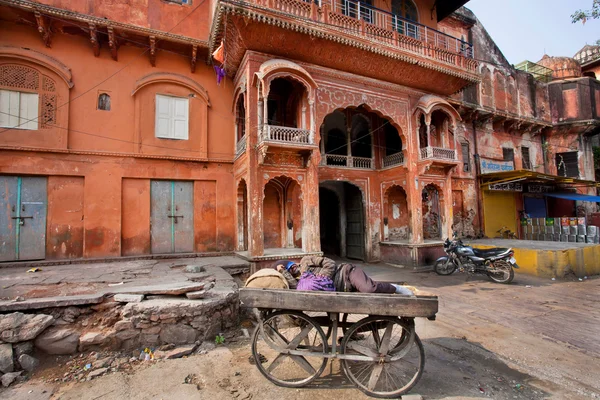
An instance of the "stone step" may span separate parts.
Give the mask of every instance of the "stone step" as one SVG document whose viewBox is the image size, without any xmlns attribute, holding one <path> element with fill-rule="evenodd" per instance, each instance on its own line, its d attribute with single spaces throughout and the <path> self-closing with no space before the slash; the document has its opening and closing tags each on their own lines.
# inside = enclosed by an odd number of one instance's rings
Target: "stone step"
<svg viewBox="0 0 600 400">
<path fill-rule="evenodd" d="M 104 294 L 98 293 L 92 294 L 78 295 L 54 297 L 36 298 L 19 301 L 0 301 L 0 312 L 8 312 L 34 309 L 38 309 L 58 307 L 63 307 L 94 304 L 98 304 L 102 302 L 104 298 Z"/>
</svg>

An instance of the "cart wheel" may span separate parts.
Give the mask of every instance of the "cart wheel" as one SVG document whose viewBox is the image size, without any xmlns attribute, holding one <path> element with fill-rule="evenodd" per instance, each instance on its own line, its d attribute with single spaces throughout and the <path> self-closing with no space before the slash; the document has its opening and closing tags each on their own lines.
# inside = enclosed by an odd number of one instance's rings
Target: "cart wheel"
<svg viewBox="0 0 600 400">
<path fill-rule="evenodd" d="M 322 329 L 314 320 L 301 312 L 291 311 L 277 311 L 267 316 L 262 323 L 264 335 L 261 331 L 260 321 L 254 332 L 252 340 L 252 353 L 259 371 L 268 379 L 277 385 L 285 387 L 303 387 L 318 377 L 324 370 L 327 364 L 327 341 Z M 281 353 L 277 348 L 293 350 L 306 351 L 307 355 L 290 355 Z M 309 352 L 322 354 L 322 356 L 314 356 L 308 355 Z"/>
<path fill-rule="evenodd" d="M 372 316 L 363 319 L 350 327 L 343 338 L 340 350 L 341 354 L 374 357 L 378 360 L 368 361 L 341 359 L 341 365 L 346 375 L 360 390 L 370 396 L 381 398 L 396 398 L 408 392 L 418 381 L 422 374 L 424 366 L 424 350 L 420 340 L 414 331 L 414 327 L 394 317 Z"/>
</svg>

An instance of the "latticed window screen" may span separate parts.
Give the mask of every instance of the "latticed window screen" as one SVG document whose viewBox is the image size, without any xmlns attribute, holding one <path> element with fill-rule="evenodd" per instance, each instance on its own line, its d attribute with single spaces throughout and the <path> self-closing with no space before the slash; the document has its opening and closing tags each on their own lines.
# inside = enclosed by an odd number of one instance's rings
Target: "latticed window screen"
<svg viewBox="0 0 600 400">
<path fill-rule="evenodd" d="M 514 161 L 514 150 L 510 148 L 502 148 L 503 154 L 503 160 L 506 161 Z"/>
<path fill-rule="evenodd" d="M 522 168 L 528 170 L 532 169 L 532 167 L 530 159 L 530 151 L 529 147 L 523 146 L 521 147 L 522 159 Z"/>
<path fill-rule="evenodd" d="M 469 145 L 468 143 L 461 143 L 462 156 L 463 160 L 463 171 L 466 172 L 470 172 L 471 170 L 470 158 Z"/>
<path fill-rule="evenodd" d="M 557 152 L 556 157 L 557 175 L 567 177 L 579 178 L 578 153 L 577 151 L 570 152 L 558 153 Z"/>
<path fill-rule="evenodd" d="M 5 64 L 0 66 L 0 89 L 7 91 L 20 93 L 19 105 L 24 104 L 29 108 L 34 107 L 33 95 L 37 94 L 35 102 L 36 111 L 27 110 L 28 117 L 23 119 L 21 115 L 13 112 L 5 112 L 4 110 L 7 106 L 14 110 L 14 105 L 12 106 L 5 104 L 1 106 L 5 116 L 13 118 L 21 118 L 19 123 L 10 127 L 16 127 L 24 129 L 44 129 L 49 128 L 57 123 L 57 106 L 58 98 L 56 84 L 53 79 L 28 66 L 15 64 Z M 34 116 L 38 116 L 39 124 L 35 120 L 35 128 L 33 125 Z M 17 98 L 13 94 L 12 99 Z M 10 96 L 3 96 L 8 99 Z"/>
</svg>

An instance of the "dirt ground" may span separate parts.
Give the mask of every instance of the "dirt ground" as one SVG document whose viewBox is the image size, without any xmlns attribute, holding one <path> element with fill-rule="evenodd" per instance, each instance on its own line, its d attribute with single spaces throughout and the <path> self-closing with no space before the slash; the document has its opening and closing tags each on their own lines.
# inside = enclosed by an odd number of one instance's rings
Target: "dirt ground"
<svg viewBox="0 0 600 400">
<path fill-rule="evenodd" d="M 512 285 L 495 284 L 482 277 L 459 274 L 441 278 L 433 273 L 393 268 L 379 264 L 364 266 L 370 275 L 382 281 L 405 282 L 438 294 L 440 310 L 436 321 L 417 320 L 417 331 L 425 347 L 425 370 L 421 379 L 411 392 L 427 399 L 581 399 L 600 398 L 600 279 L 592 278 L 581 281 L 575 278 L 554 281 L 517 275 Z M 297 399 L 367 399 L 341 374 L 338 361 L 330 362 L 321 378 L 304 389 L 280 388 L 268 382 L 248 360 L 250 353 L 249 340 L 241 337 L 206 353 L 175 360 L 141 362 L 129 371 L 111 373 L 87 382 L 57 384 L 50 378 L 63 375 L 65 359 L 51 359 L 28 381 L 8 390 L 0 391 L 0 399 L 79 399 L 83 400 L 142 399 Z"/>
</svg>

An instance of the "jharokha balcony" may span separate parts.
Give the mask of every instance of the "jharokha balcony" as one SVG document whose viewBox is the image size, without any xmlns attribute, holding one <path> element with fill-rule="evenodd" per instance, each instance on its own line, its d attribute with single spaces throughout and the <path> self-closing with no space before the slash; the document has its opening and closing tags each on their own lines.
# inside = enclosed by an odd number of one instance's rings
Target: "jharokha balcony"
<svg viewBox="0 0 600 400">
<path fill-rule="evenodd" d="M 377 8 L 366 2 L 351 0 L 220 0 L 221 9 L 235 18 L 250 18 L 270 26 L 297 32 L 279 36 L 257 27 L 251 29 L 240 20 L 236 25 L 237 31 L 248 47 L 258 51 L 291 51 L 288 44 L 302 39 L 299 34 L 311 34 L 311 46 L 294 46 L 297 58 L 311 62 L 310 50 L 312 46 L 328 46 L 323 40 L 351 45 L 346 51 L 349 57 L 361 57 L 350 48 L 364 49 L 384 57 L 389 57 L 404 63 L 405 74 L 387 78 L 422 89 L 437 88 L 439 92 L 453 93 L 470 83 L 479 82 L 478 61 L 474 59 L 473 46 L 465 40 L 452 36 L 416 21 L 418 17 L 415 4 L 411 2 L 414 12 L 406 13 L 406 2 L 402 0 L 391 0 L 390 10 L 396 13 Z M 418 81 L 411 80 L 406 75 L 422 73 L 427 69 L 428 79 L 422 78 Z M 385 63 L 387 68 L 395 68 L 388 61 L 382 60 L 374 63 Z M 345 64 L 346 69 L 350 72 L 354 66 Z M 371 74 L 362 68 L 358 72 L 362 74 Z M 216 34 L 213 42 L 218 43 L 220 36 Z M 337 68 L 341 67 L 335 63 L 327 66 Z"/>
<path fill-rule="evenodd" d="M 451 149 L 436 147 L 425 147 L 420 149 L 420 160 L 433 160 L 454 162 L 458 161 L 457 153 L 455 149 Z"/>
<path fill-rule="evenodd" d="M 266 142 L 281 143 L 285 143 L 293 145 L 314 145 L 312 132 L 310 130 L 288 127 L 269 125 L 265 125 L 263 131 L 262 140 Z"/>
</svg>

